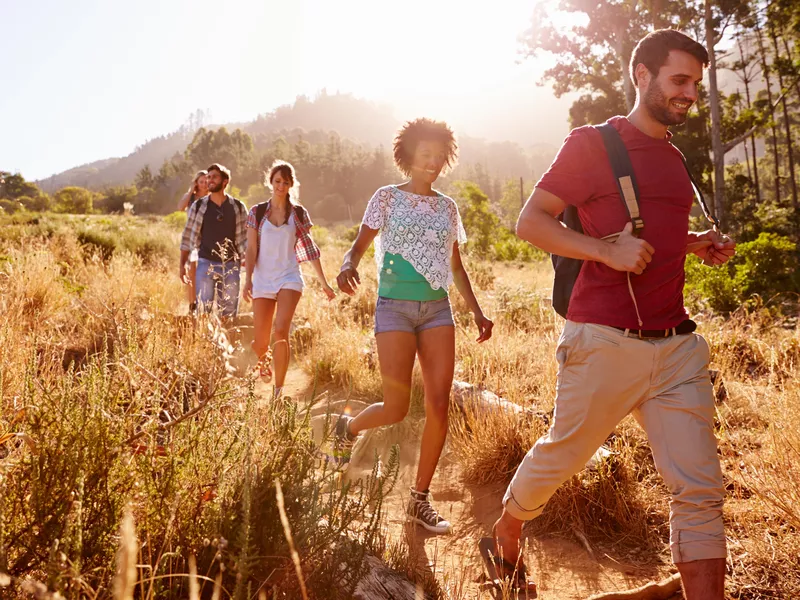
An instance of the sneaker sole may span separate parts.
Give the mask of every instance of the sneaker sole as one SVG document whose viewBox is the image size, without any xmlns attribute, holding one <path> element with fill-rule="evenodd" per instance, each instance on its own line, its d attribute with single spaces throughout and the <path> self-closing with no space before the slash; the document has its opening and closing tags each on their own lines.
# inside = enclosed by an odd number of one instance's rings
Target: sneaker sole
<svg viewBox="0 0 800 600">
<path fill-rule="evenodd" d="M 433 526 L 426 523 L 420 519 L 413 516 L 409 516 L 409 518 L 412 522 L 421 526 L 427 530 L 433 533 L 440 534 L 445 534 L 450 533 L 453 525 L 449 524 L 445 527 L 438 526 Z"/>
</svg>

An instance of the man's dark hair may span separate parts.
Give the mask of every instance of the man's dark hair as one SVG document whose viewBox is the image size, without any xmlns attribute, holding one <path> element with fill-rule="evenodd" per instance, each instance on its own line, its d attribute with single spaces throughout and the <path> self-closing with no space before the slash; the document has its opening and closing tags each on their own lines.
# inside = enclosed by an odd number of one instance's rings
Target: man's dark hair
<svg viewBox="0 0 800 600">
<path fill-rule="evenodd" d="M 638 86 L 635 70 L 638 64 L 643 64 L 654 77 L 658 75 L 660 69 L 666 62 L 670 51 L 676 50 L 689 53 L 700 61 L 704 67 L 708 66 L 709 58 L 707 50 L 699 43 L 688 36 L 676 30 L 668 29 L 661 29 L 650 33 L 639 41 L 632 54 L 629 67 L 631 79 L 634 85 Z"/>
<path fill-rule="evenodd" d="M 205 170 L 208 172 L 215 171 L 219 172 L 226 183 L 230 182 L 231 177 L 231 173 L 229 169 L 222 165 L 218 163 L 214 163 Z"/>
</svg>

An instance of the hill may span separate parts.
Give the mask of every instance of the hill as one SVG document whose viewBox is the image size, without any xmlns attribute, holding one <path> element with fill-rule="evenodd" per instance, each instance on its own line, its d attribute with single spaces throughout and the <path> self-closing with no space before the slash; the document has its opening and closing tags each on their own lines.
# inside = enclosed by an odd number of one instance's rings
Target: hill
<svg viewBox="0 0 800 600">
<path fill-rule="evenodd" d="M 248 122 L 204 126 L 209 130 L 224 126 L 229 130 L 240 129 L 251 137 L 255 148 L 260 151 L 270 147 L 282 136 L 291 144 L 301 140 L 311 143 L 327 143 L 332 134 L 368 150 L 389 148 L 395 131 L 403 123 L 394 115 L 390 106 L 357 98 L 350 94 L 329 94 L 325 90 L 312 99 L 300 95 L 293 104 L 281 106 Z M 45 192 L 52 193 L 63 187 L 75 185 L 95 190 L 132 183 L 139 172 L 146 166 L 155 174 L 165 161 L 169 161 L 177 155 L 182 156 L 202 123 L 202 119 L 193 119 L 190 124 L 184 125 L 176 131 L 145 142 L 126 157 L 104 159 L 70 169 L 36 182 Z M 527 176 L 534 171 L 541 172 L 542 166 L 528 165 L 521 147 L 511 142 L 491 142 L 459 134 L 461 145 L 461 165 L 481 164 L 489 174 L 499 177 Z M 531 154 L 552 157 L 556 147 L 541 143 Z"/>
</svg>

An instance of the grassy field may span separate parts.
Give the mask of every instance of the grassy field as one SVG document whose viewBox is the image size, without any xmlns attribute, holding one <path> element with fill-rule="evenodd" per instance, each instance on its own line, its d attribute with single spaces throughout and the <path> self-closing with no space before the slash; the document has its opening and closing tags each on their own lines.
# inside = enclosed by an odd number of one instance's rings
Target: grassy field
<svg viewBox="0 0 800 600">
<path fill-rule="evenodd" d="M 383 463 L 343 486 L 334 474 L 318 468 L 307 397 L 288 407 L 268 404 L 239 367 L 247 362 L 244 350 L 213 322 L 194 323 L 186 317 L 185 293 L 177 279 L 178 218 L 29 215 L 0 218 L 0 558 L 1 583 L 11 597 L 34 592 L 40 597 L 109 597 L 174 598 L 192 596 L 302 598 L 288 539 L 293 541 L 308 598 L 349 598 L 369 553 L 416 580 L 434 598 L 474 598 L 480 595 L 464 562 L 443 560 L 433 572 L 420 569 L 412 548 L 396 539 L 386 521 L 398 518 L 389 497 L 405 448 L 384 453 Z M 718 389 L 717 430 L 728 495 L 725 514 L 730 549 L 728 591 L 730 598 L 800 598 L 800 338 L 762 314 L 736 314 L 727 320 L 700 314 L 701 330 L 711 344 L 713 365 L 725 386 Z M 606 443 L 614 454 L 596 469 L 579 474 L 559 490 L 541 518 L 527 526 L 529 539 L 568 538 L 599 559 L 669 571 L 667 493 L 655 471 L 643 432 L 628 418 Z M 554 347 L 562 324 L 547 304 L 551 273 L 548 263 L 486 263 L 468 255 L 466 263 L 485 311 L 495 320 L 495 336 L 488 344 L 476 345 L 470 317 L 458 294 L 453 295 L 457 332 L 457 379 L 483 387 L 542 416 L 552 409 L 556 369 Z M 295 365 L 305 370 L 318 393 L 369 403 L 381 399 L 371 331 L 376 291 L 374 266 L 365 258 L 359 294 L 325 303 L 313 281 L 297 310 L 295 342 Z M 449 473 L 465 486 L 503 486 L 545 425 L 541 418 L 523 419 L 507 414 L 454 414 L 447 451 Z M 317 230 L 327 274 L 333 277 L 346 246 L 345 231 Z M 422 417 L 421 379 L 416 375 L 410 432 Z M 281 523 L 276 481 L 280 484 L 291 537 Z"/>
</svg>

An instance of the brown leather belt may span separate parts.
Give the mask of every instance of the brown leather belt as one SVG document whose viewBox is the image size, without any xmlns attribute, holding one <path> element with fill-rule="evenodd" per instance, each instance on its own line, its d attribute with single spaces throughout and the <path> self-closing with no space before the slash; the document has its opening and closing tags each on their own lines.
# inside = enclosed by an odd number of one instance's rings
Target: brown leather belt
<svg viewBox="0 0 800 600">
<path fill-rule="evenodd" d="M 657 339 L 671 337 L 677 335 L 684 335 L 694 332 L 697 328 L 697 324 L 689 318 L 675 327 L 669 329 L 649 330 L 629 329 L 618 327 L 613 327 L 624 333 L 628 337 L 651 338 Z"/>
</svg>

